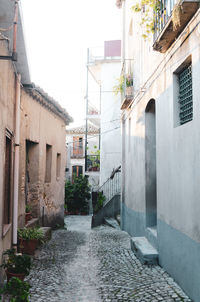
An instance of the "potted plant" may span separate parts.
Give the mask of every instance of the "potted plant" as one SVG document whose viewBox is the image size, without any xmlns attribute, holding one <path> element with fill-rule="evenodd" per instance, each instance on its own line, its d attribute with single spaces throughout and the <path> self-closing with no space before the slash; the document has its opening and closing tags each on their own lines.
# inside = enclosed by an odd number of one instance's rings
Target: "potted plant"
<svg viewBox="0 0 200 302">
<path fill-rule="evenodd" d="M 126 95 L 132 95 L 133 93 L 133 77 L 132 73 L 128 74 L 127 74 L 125 78 L 124 75 L 121 75 L 120 78 L 117 79 L 117 86 L 116 84 L 113 88 L 113 90 L 116 96 L 119 93 L 123 93 L 124 89 L 124 85 L 125 87 L 126 86 Z M 125 85 L 125 81 L 126 81 L 126 85 Z"/>
<path fill-rule="evenodd" d="M 16 277 L 20 279 L 20 280 L 24 280 L 25 276 L 29 274 L 31 266 L 31 257 L 27 255 L 18 254 L 14 248 L 10 248 L 12 249 L 8 249 L 2 254 L 6 257 L 4 257 L 3 264 L 0 266 L 4 268 L 7 276 L 7 283 L 12 277 Z"/>
<path fill-rule="evenodd" d="M 26 227 L 18 230 L 18 234 L 20 251 L 25 254 L 33 255 L 35 250 L 40 242 L 42 242 L 44 238 L 44 235 L 42 231 L 38 227 L 30 228 L 26 228 Z"/>
<path fill-rule="evenodd" d="M 19 279 L 20 278 L 12 277 L 8 283 L 2 288 L 0 288 L 0 301 L 2 297 L 3 299 L 3 301 L 8 302 L 29 302 L 29 295 L 30 287 L 31 287 L 29 283 Z"/>
<path fill-rule="evenodd" d="M 31 215 L 31 209 L 30 205 L 26 204 L 25 213 L 25 223 L 26 225 L 28 221 L 31 220 L 32 216 Z"/>
</svg>

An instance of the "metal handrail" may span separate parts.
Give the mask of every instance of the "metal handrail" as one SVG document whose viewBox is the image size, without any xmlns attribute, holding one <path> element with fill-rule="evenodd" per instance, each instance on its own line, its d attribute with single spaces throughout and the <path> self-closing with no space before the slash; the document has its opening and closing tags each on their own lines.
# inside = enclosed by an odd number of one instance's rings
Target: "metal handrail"
<svg viewBox="0 0 200 302">
<path fill-rule="evenodd" d="M 98 192 L 102 192 L 105 197 L 104 205 L 108 202 L 117 194 L 121 193 L 121 166 L 118 167 L 118 168 L 113 171 L 111 175 L 97 191 Z"/>
</svg>

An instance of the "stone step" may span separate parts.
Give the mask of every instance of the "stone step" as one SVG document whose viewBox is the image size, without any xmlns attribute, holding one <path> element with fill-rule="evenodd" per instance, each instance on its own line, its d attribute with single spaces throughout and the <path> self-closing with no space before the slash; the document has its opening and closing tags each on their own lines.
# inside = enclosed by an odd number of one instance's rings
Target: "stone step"
<svg viewBox="0 0 200 302">
<path fill-rule="evenodd" d="M 42 231 L 44 235 L 44 241 L 50 240 L 51 239 L 52 231 L 51 227 L 40 227 L 39 230 L 43 230 Z"/>
<path fill-rule="evenodd" d="M 134 253 L 135 253 L 136 257 L 140 260 L 142 264 L 154 265 L 158 264 L 158 252 L 149 242 L 146 238 L 147 237 L 132 237 L 131 240 L 131 248 Z"/>
<path fill-rule="evenodd" d="M 146 231 L 145 235 L 147 239 L 155 249 L 158 249 L 157 234 L 157 228 L 155 227 L 148 227 L 146 230 Z"/>
<path fill-rule="evenodd" d="M 116 218 L 117 221 L 120 226 L 121 219 L 121 216 L 119 215 L 117 215 Z"/>
<path fill-rule="evenodd" d="M 117 223 L 116 219 L 107 217 L 104 218 L 104 223 L 109 226 L 117 229 L 120 229 L 118 222 Z"/>
<path fill-rule="evenodd" d="M 33 219 L 29 220 L 25 226 L 26 227 L 28 228 L 33 227 L 39 226 L 39 219 L 37 218 L 31 218 Z"/>
</svg>

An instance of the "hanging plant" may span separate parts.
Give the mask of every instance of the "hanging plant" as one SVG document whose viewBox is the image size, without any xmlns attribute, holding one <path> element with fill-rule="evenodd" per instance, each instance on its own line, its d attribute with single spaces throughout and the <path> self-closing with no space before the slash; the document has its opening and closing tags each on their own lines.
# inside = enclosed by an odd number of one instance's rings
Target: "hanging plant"
<svg viewBox="0 0 200 302">
<path fill-rule="evenodd" d="M 121 75 L 120 78 L 117 79 L 117 85 L 114 86 L 113 89 L 114 94 L 117 95 L 119 93 L 123 93 L 124 89 L 124 81 L 125 83 L 124 75 Z M 126 76 L 126 87 L 130 87 L 133 86 L 133 76 L 134 75 L 130 74 Z"/>
<path fill-rule="evenodd" d="M 162 1 L 158 0 L 141 0 L 131 7 L 132 11 L 137 13 L 138 12 L 142 12 L 142 16 L 140 25 L 142 26 L 143 30 L 142 36 L 145 40 L 146 39 L 148 38 L 150 34 L 154 33 L 157 28 L 155 27 L 156 25 L 156 18 L 161 22 L 163 22 L 163 19 L 166 14 L 166 7 L 163 7 L 163 5 Z M 175 31 L 180 24 L 180 19 L 182 8 L 179 1 L 174 7 L 172 11 L 173 32 L 174 31 Z"/>
<path fill-rule="evenodd" d="M 182 10 L 182 6 L 178 3 L 174 6 L 172 13 L 173 30 L 174 32 L 181 24 L 180 19 Z"/>
<path fill-rule="evenodd" d="M 142 12 L 142 16 L 140 25 L 142 26 L 143 30 L 142 38 L 146 39 L 148 38 L 150 33 L 154 33 L 155 29 L 155 19 L 158 12 L 159 14 L 161 6 L 161 2 L 158 0 L 141 0 L 131 7 L 132 11 L 138 13 L 138 12 Z"/>
</svg>

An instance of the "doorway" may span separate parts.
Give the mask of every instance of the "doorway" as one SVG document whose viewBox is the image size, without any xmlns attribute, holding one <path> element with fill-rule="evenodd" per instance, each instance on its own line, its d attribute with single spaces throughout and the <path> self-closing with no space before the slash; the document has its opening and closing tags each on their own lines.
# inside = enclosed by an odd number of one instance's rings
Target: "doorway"
<svg viewBox="0 0 200 302">
<path fill-rule="evenodd" d="M 157 201 L 156 178 L 156 115 L 155 100 L 151 99 L 148 103 L 145 112 L 145 172 L 146 188 L 145 186 L 146 192 L 146 227 L 157 227 Z"/>
</svg>

